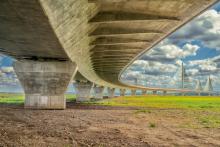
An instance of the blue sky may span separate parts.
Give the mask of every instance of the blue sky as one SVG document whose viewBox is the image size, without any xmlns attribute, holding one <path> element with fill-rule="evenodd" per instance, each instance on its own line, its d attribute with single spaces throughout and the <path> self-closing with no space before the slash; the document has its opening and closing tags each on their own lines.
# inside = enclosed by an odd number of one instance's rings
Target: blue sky
<svg viewBox="0 0 220 147">
<path fill-rule="evenodd" d="M 158 87 L 175 88 L 180 87 L 180 66 L 183 61 L 186 70 L 187 80 L 185 88 L 194 88 L 199 80 L 202 84 L 204 86 L 208 77 L 210 76 L 213 82 L 213 86 L 215 91 L 220 91 L 220 22 L 220 2 L 213 7 L 205 12 L 183 27 L 171 35 L 155 47 L 146 53 L 139 59 L 134 62 L 121 77 L 126 82 L 133 84 L 144 85 L 150 87 Z M 22 88 L 13 70 L 12 65 L 14 60 L 7 56 L 0 54 L 0 92 L 23 92 Z M 68 89 L 69 92 L 73 91 L 73 88 L 71 84 Z"/>
<path fill-rule="evenodd" d="M 167 38 L 155 47 L 146 53 L 139 59 L 134 62 L 127 70 L 122 76 L 124 81 L 133 84 L 142 85 L 150 87 L 181 88 L 181 66 L 182 61 L 186 70 L 186 77 L 185 88 L 191 89 L 195 87 L 199 80 L 204 88 L 208 77 L 210 76 L 212 80 L 214 89 L 216 91 L 220 91 L 220 24 L 220 2 L 213 7 L 202 14 L 172 34 Z"/>
</svg>

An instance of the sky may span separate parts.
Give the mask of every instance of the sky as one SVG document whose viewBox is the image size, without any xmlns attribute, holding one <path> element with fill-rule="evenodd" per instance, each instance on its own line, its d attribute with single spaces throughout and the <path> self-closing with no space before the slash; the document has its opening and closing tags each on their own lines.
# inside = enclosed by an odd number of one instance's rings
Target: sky
<svg viewBox="0 0 220 147">
<path fill-rule="evenodd" d="M 185 82 L 184 86 L 186 89 L 190 89 L 195 88 L 198 82 L 200 81 L 203 88 L 204 88 L 208 77 L 210 77 L 212 81 L 214 91 L 220 91 L 220 2 L 213 7 L 208 10 L 172 34 L 137 60 L 123 73 L 122 77 L 123 81 L 132 84 L 140 85 L 150 87 L 173 88 L 182 88 L 181 83 L 181 66 L 183 62 L 186 76 L 184 82 Z"/>
<path fill-rule="evenodd" d="M 123 73 L 122 78 L 123 82 L 131 84 L 141 85 L 149 87 L 177 88 L 181 88 L 181 64 L 183 63 L 185 69 L 186 79 L 185 83 L 185 87 L 190 89 L 195 88 L 199 80 L 203 88 L 206 83 L 208 76 L 212 79 L 214 91 L 220 91 L 220 2 L 175 32 L 156 46 L 149 51 L 145 53 L 142 57 L 138 59 Z M 12 66 L 15 59 L 9 57 L 5 55 L 0 54 L 0 92 L 24 92 L 15 74 Z M 72 92 L 74 88 L 71 84 L 68 88 L 68 92 Z"/>
</svg>

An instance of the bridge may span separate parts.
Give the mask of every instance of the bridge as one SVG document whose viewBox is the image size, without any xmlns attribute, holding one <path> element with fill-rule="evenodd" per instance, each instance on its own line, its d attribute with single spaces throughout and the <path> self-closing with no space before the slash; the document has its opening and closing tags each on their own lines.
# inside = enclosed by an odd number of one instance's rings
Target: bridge
<svg viewBox="0 0 220 147">
<path fill-rule="evenodd" d="M 25 92 L 25 108 L 61 109 L 65 109 L 65 100 L 64 93 L 68 85 L 75 75 L 77 91 L 79 96 L 86 97 L 90 88 L 92 87 L 92 83 L 96 84 L 98 88 L 105 86 L 111 89 L 117 88 L 124 89 L 126 88 L 135 89 L 139 87 L 126 84 L 121 82 L 120 77 L 123 72 L 132 62 L 173 32 L 217 2 L 219 0 L 12 0 L 2 0 L 0 7 L 0 52 L 13 57 L 17 60 L 14 65 L 15 72 L 23 87 Z M 76 76 L 77 71 L 82 75 Z M 151 89 L 144 87 L 140 87 L 142 89 Z"/>
</svg>

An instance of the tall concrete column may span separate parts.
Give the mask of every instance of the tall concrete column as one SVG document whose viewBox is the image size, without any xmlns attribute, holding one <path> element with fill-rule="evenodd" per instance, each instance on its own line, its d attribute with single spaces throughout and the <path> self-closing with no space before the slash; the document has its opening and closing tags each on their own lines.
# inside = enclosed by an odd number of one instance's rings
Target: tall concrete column
<svg viewBox="0 0 220 147">
<path fill-rule="evenodd" d="M 115 97 L 115 88 L 110 88 L 106 89 L 108 90 L 108 97 L 111 98 Z"/>
<path fill-rule="evenodd" d="M 167 91 L 163 91 L 163 96 L 167 95 Z"/>
<path fill-rule="evenodd" d="M 125 91 L 127 90 L 123 89 L 120 89 L 120 96 L 125 96 Z"/>
<path fill-rule="evenodd" d="M 136 90 L 132 89 L 131 92 L 131 96 L 135 96 L 136 94 Z"/>
<path fill-rule="evenodd" d="M 157 95 L 157 91 L 153 91 L 153 95 Z"/>
<path fill-rule="evenodd" d="M 95 85 L 94 87 L 95 97 L 93 98 L 98 99 L 103 99 L 104 87 L 105 86 L 101 86 Z"/>
<path fill-rule="evenodd" d="M 147 95 L 147 90 L 142 90 L 142 95 Z"/>
<path fill-rule="evenodd" d="M 25 108 L 38 109 L 65 109 L 66 107 L 66 100 L 64 94 L 72 78 L 76 72 L 77 68 L 75 63 L 69 62 L 54 61 L 49 62 L 37 61 L 28 60 L 24 60 L 22 61 L 16 61 L 13 66 L 16 74 L 24 90 L 25 94 L 25 105 L 24 103 Z"/>
<path fill-rule="evenodd" d="M 76 81 L 75 84 L 76 96 L 76 100 L 77 102 L 81 102 L 90 101 L 91 95 L 90 96 L 92 88 L 93 85 L 94 84 L 89 81 Z"/>
</svg>

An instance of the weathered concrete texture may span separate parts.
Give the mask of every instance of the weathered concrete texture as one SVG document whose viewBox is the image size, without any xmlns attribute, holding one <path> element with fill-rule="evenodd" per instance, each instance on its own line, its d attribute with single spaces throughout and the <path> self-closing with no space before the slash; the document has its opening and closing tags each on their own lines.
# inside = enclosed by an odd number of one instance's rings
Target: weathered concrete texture
<svg viewBox="0 0 220 147">
<path fill-rule="evenodd" d="M 94 89 L 95 94 L 94 98 L 97 99 L 103 99 L 104 87 L 103 86 L 99 86 L 95 85 L 93 89 Z"/>
<path fill-rule="evenodd" d="M 131 61 L 136 57 L 149 49 L 170 33 L 215 2 L 217 0 L 144 0 L 75 0 L 39 0 L 53 28 L 61 43 L 71 60 L 75 61 L 79 67 L 79 71 L 89 80 L 97 84 L 111 87 L 124 86 L 119 80 L 120 78 L 120 74 Z"/>
<path fill-rule="evenodd" d="M 81 102 L 90 101 L 91 96 L 91 92 L 93 84 L 94 83 L 92 83 L 88 81 L 84 82 L 86 81 L 76 81 L 75 84 L 76 96 L 76 100 L 77 102 Z"/>
<path fill-rule="evenodd" d="M 18 61 L 14 63 L 14 69 L 21 84 L 25 92 L 25 108 L 38 109 L 65 109 L 66 105 L 65 97 L 64 94 L 67 88 L 69 83 L 74 75 L 77 69 L 76 64 L 75 64 L 71 62 L 44 62 L 36 61 L 24 60 L 22 61 Z"/>
<path fill-rule="evenodd" d="M 88 80 L 97 84 L 123 89 L 126 88 L 134 88 L 135 86 L 125 84 L 120 81 L 121 74 L 136 57 L 138 57 L 158 43 L 169 34 L 219 0 L 11 0 L 2 0 L 0 7 L 0 52 L 8 54 L 18 59 L 38 59 L 69 60 L 76 62 L 79 72 Z"/>
<path fill-rule="evenodd" d="M 115 88 L 110 88 L 106 89 L 108 90 L 108 97 L 111 98 L 115 97 Z"/>
<path fill-rule="evenodd" d="M 0 9 L 0 52 L 10 55 L 18 59 L 46 58 L 53 59 L 64 60 L 68 60 L 68 56 L 67 56 L 54 31 L 50 24 L 48 19 L 44 12 L 42 7 L 38 0 L 15 0 L 11 1 L 5 0 L 1 0 Z"/>
<path fill-rule="evenodd" d="M 136 90 L 131 90 L 131 95 L 134 96 L 136 95 Z"/>
<path fill-rule="evenodd" d="M 120 96 L 125 96 L 125 94 L 126 90 L 124 89 L 120 89 Z"/>
</svg>

